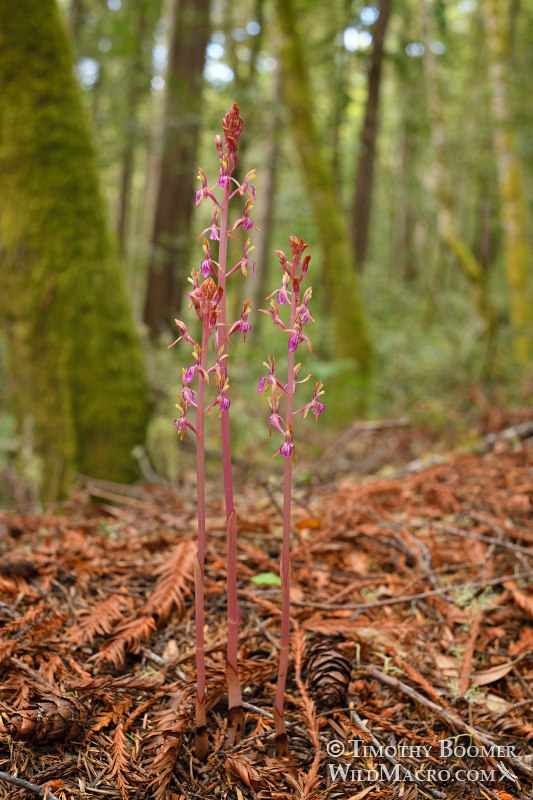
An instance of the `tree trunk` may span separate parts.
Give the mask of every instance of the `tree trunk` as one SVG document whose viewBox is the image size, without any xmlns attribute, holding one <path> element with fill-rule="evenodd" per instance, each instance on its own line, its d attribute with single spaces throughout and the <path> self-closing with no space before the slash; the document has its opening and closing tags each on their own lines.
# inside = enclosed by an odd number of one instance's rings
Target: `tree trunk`
<svg viewBox="0 0 533 800">
<path fill-rule="evenodd" d="M 132 182 L 135 163 L 135 152 L 138 139 L 138 109 L 142 94 L 142 83 L 144 68 L 143 49 L 144 51 L 147 22 L 147 10 L 148 0 L 139 0 L 134 39 L 134 52 L 130 70 L 127 91 L 127 116 L 126 121 L 127 127 L 124 133 L 124 146 L 122 154 L 117 226 L 118 237 L 121 256 L 125 257 L 127 249 L 128 226 L 130 211 Z"/>
<path fill-rule="evenodd" d="M 496 0 L 484 0 L 482 7 L 484 12 L 490 56 L 489 77 L 492 99 L 492 111 L 494 123 L 494 143 L 499 179 L 500 204 L 503 232 L 504 260 L 509 292 L 510 316 L 513 333 L 513 344 L 516 357 L 520 364 L 529 368 L 533 354 L 533 299 L 530 275 L 531 253 L 526 230 L 527 207 L 522 178 L 522 170 L 513 134 L 508 106 L 508 65 L 510 58 L 510 45 L 506 5 Z"/>
<path fill-rule="evenodd" d="M 379 15 L 373 31 L 373 46 L 368 77 L 368 87 L 363 126 L 361 135 L 352 212 L 352 234 L 357 266 L 361 272 L 367 254 L 376 156 L 376 146 L 378 130 L 378 117 L 385 36 L 391 8 L 391 0 L 379 0 Z"/>
<path fill-rule="evenodd" d="M 141 348 L 134 329 L 119 263 L 109 233 L 107 217 L 99 186 L 96 161 L 83 111 L 80 91 L 72 72 L 72 56 L 56 0 L 0 0 L 0 251 L 0 320 L 8 342 L 10 407 L 21 423 L 33 418 L 35 451 L 42 461 L 42 498 L 49 500 L 66 488 L 75 471 L 118 481 L 135 477 L 131 454 L 134 444 L 143 441 L 147 412 L 147 396 Z"/>
<path fill-rule="evenodd" d="M 269 261 L 273 252 L 272 239 L 279 158 L 280 154 L 280 129 L 281 71 L 278 65 L 274 79 L 273 95 L 271 103 L 271 114 L 268 120 L 268 130 L 266 135 L 264 164 L 262 177 L 260 201 L 260 221 L 261 235 L 257 237 L 256 252 L 256 280 L 250 284 L 251 304 L 254 311 L 264 303 L 267 292 L 267 277 Z M 255 336 L 257 325 L 252 327 L 251 335 Z"/>
<path fill-rule="evenodd" d="M 323 145 L 316 128 L 312 95 L 302 42 L 296 24 L 293 0 L 276 0 L 277 14 L 282 35 L 281 48 L 284 101 L 290 113 L 292 133 L 301 161 L 309 200 L 322 251 L 326 286 L 330 296 L 335 328 L 336 357 L 352 360 L 360 376 L 368 376 L 371 368 L 371 346 L 358 287 L 354 253 L 339 194 L 332 171 L 328 166 Z M 346 413 L 354 409 L 355 400 L 351 394 L 346 371 L 339 378 L 346 388 L 343 399 Z"/>
<path fill-rule="evenodd" d="M 434 158 L 433 180 L 438 209 L 438 234 L 440 239 L 454 254 L 459 265 L 473 286 L 474 301 L 479 315 L 484 325 L 484 333 L 487 344 L 487 354 L 491 353 L 497 326 L 497 316 L 489 292 L 488 275 L 471 248 L 458 229 L 456 224 L 452 191 L 446 178 L 446 136 L 442 113 L 442 101 L 440 95 L 436 58 L 431 49 L 431 38 L 428 7 L 425 0 L 420 0 L 421 4 L 425 46 L 424 61 L 426 69 L 428 114 L 430 121 L 430 135 Z M 488 359 L 485 367 L 490 368 L 490 360 Z"/>
<path fill-rule="evenodd" d="M 208 41 L 210 0 L 175 0 L 169 50 L 169 60 L 166 82 L 164 141 L 152 239 L 152 247 L 144 314 L 152 339 L 170 327 L 173 317 L 179 314 L 186 278 L 189 272 L 190 227 L 197 170 L 196 157 L 202 101 L 201 97 L 206 46 Z"/>
<path fill-rule="evenodd" d="M 84 0 L 71 0 L 70 6 L 68 12 L 68 20 L 70 29 L 75 43 L 78 42 L 79 35 L 82 24 L 85 11 L 85 7 Z"/>
</svg>

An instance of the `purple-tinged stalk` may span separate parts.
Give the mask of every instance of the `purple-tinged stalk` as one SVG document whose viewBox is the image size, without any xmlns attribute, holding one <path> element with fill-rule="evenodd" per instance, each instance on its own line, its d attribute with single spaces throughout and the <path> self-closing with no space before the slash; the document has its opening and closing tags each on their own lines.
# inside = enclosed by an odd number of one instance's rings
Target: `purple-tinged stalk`
<svg viewBox="0 0 533 800">
<path fill-rule="evenodd" d="M 276 251 L 283 271 L 282 285 L 277 292 L 277 302 L 271 299 L 269 311 L 262 311 L 271 316 L 274 324 L 288 334 L 288 364 L 286 384 L 282 384 L 275 376 L 275 360 L 269 355 L 268 374 L 260 379 L 258 390 L 260 394 L 267 385 L 271 392 L 269 400 L 270 410 L 269 429 L 275 428 L 283 435 L 284 440 L 275 455 L 279 453 L 285 457 L 284 470 L 283 537 L 280 569 L 282 593 L 282 608 L 279 667 L 273 713 L 275 725 L 277 754 L 281 756 L 288 755 L 288 739 L 284 718 L 284 700 L 289 660 L 290 614 L 290 544 L 292 489 L 292 462 L 295 449 L 293 438 L 293 419 L 295 414 L 301 413 L 304 419 L 311 410 L 316 422 L 325 407 L 318 399 L 323 393 L 321 380 L 316 384 L 312 400 L 300 409 L 294 412 L 294 396 L 297 383 L 302 383 L 310 379 L 310 374 L 304 380 L 297 380 L 302 363 L 295 364 L 295 354 L 300 343 L 305 342 L 312 352 L 310 339 L 302 330 L 308 321 L 314 322 L 308 310 L 308 303 L 311 297 L 310 286 L 301 297 L 301 285 L 307 274 L 310 256 L 306 256 L 301 263 L 302 255 L 307 246 L 302 239 L 290 236 L 292 262 L 289 262 L 282 251 Z M 288 328 L 280 317 L 280 306 L 290 305 Z M 285 394 L 285 419 L 279 415 L 279 402 Z"/>
<path fill-rule="evenodd" d="M 237 103 L 233 105 L 223 121 L 224 143 L 220 136 L 215 137 L 220 160 L 220 171 L 219 184 L 223 189 L 220 224 L 218 285 L 223 290 L 217 334 L 217 342 L 223 362 L 224 380 L 224 411 L 228 410 L 230 402 L 227 393 L 227 337 L 239 322 L 228 331 L 226 317 L 226 277 L 239 268 L 246 275 L 248 263 L 248 254 L 250 250 L 250 239 L 245 243 L 242 261 L 231 270 L 227 270 L 227 247 L 229 234 L 241 226 L 244 231 L 256 227 L 249 216 L 255 191 L 248 181 L 254 177 L 254 171 L 247 174 L 241 186 L 231 176 L 238 163 L 238 142 L 243 126 Z M 228 736 L 230 744 L 237 744 L 241 738 L 244 718 L 241 687 L 238 670 L 238 639 L 239 613 L 237 597 L 237 523 L 234 502 L 231 456 L 231 443 L 229 413 L 221 413 L 221 433 L 225 504 L 227 524 L 227 593 L 228 637 L 226 671 L 228 691 Z M 244 213 L 228 230 L 229 201 L 238 193 L 242 196 L 245 192 L 249 195 L 245 203 Z M 246 319 L 250 306 L 248 301 L 243 307 L 240 330 L 245 336 L 250 327 Z M 237 188 L 232 191 L 232 181 L 236 182 Z"/>
<path fill-rule="evenodd" d="M 184 324 L 176 319 L 176 323 L 182 334 L 181 338 L 193 344 L 194 365 L 182 370 L 183 389 L 177 406 L 181 412 L 181 417 L 174 422 L 182 437 L 188 426 L 196 435 L 197 497 L 198 541 L 197 558 L 194 565 L 195 602 L 195 634 L 197 683 L 195 729 L 195 754 L 199 760 L 205 761 L 207 757 L 208 745 L 206 714 L 206 680 L 204 634 L 204 573 L 206 538 L 205 463 L 205 386 L 209 379 L 207 368 L 207 354 L 209 338 L 214 331 L 219 312 L 219 307 L 222 291 L 210 276 L 200 286 L 198 273 L 193 270 L 192 277 L 193 289 L 188 295 L 202 324 L 202 335 L 201 346 L 192 340 Z M 196 429 L 189 423 L 186 418 L 188 405 L 196 406 Z M 195 374 L 197 378 L 197 395 L 189 386 Z"/>
<path fill-rule="evenodd" d="M 226 312 L 226 277 L 239 269 L 245 278 L 249 267 L 253 275 L 254 263 L 249 257 L 252 247 L 248 238 L 244 246 L 242 259 L 231 269 L 227 270 L 227 244 L 229 235 L 240 226 L 244 231 L 256 227 L 249 216 L 255 192 L 250 183 L 254 176 L 253 170 L 246 175 L 242 185 L 231 176 L 238 162 L 238 142 L 243 125 L 238 106 L 234 104 L 223 121 L 224 141 L 217 135 L 216 142 L 220 160 L 220 172 L 218 184 L 222 189 L 222 203 L 214 193 L 216 186 L 209 188 L 206 174 L 199 169 L 200 188 L 195 193 L 196 206 L 208 197 L 213 204 L 211 225 L 202 232 L 198 238 L 209 232 L 209 240 L 219 242 L 218 262 L 213 259 L 210 242 L 203 238 L 203 257 L 200 272 L 192 271 L 192 290 L 188 296 L 202 324 L 202 345 L 193 340 L 183 322 L 175 320 L 181 334 L 174 344 L 181 339 L 193 345 L 194 364 L 182 371 L 183 388 L 178 405 L 182 415 L 174 422 L 182 436 L 188 426 L 196 435 L 198 527 L 198 555 L 195 567 L 195 599 L 197 682 L 195 751 L 198 758 L 205 760 L 208 746 L 205 709 L 204 608 L 204 572 L 206 531 L 205 520 L 204 415 L 218 405 L 221 425 L 224 485 L 227 522 L 227 574 L 228 630 L 227 676 L 229 701 L 228 736 L 231 744 L 237 744 L 241 737 L 243 720 L 242 697 L 238 673 L 238 631 L 239 613 L 237 601 L 236 554 L 237 523 L 233 497 L 229 416 L 230 399 L 228 395 L 227 342 L 232 333 L 242 333 L 245 339 L 251 326 L 248 320 L 250 301 L 244 302 L 239 320 L 228 326 Z M 229 205 L 234 196 L 246 195 L 243 215 L 228 228 Z M 205 408 L 205 385 L 213 373 L 217 392 L 215 399 Z M 211 367 L 207 366 L 208 343 L 212 336 L 216 344 L 216 361 Z M 196 406 L 196 429 L 187 420 L 188 405 Z M 188 385 L 197 377 L 197 397 Z"/>
</svg>

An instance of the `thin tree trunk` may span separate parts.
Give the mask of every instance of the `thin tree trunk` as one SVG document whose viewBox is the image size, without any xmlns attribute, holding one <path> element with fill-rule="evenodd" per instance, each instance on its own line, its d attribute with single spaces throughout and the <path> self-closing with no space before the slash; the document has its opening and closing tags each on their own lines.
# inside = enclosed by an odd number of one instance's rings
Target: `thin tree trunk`
<svg viewBox="0 0 533 800">
<path fill-rule="evenodd" d="M 68 16 L 69 26 L 75 43 L 78 43 L 79 35 L 85 11 L 85 5 L 84 0 L 72 0 L 68 12 Z"/>
<path fill-rule="evenodd" d="M 169 49 L 165 106 L 164 141 L 152 239 L 152 246 L 144 313 L 144 318 L 153 339 L 170 326 L 172 319 L 180 310 L 188 267 L 188 255 L 190 247 L 190 226 L 193 204 L 193 191 L 197 172 L 196 155 L 201 115 L 203 70 L 209 33 L 209 18 L 210 0 L 175 0 L 173 21 Z"/>
<path fill-rule="evenodd" d="M 361 137 L 352 211 L 352 235 L 357 267 L 361 271 L 367 255 L 376 155 L 376 147 L 378 131 L 378 120 L 381 80 L 385 38 L 392 0 L 379 0 L 379 15 L 373 31 L 373 46 L 368 77 L 368 88 L 364 119 Z"/>
<path fill-rule="evenodd" d="M 279 106 L 281 99 L 281 70 L 278 64 L 274 80 L 274 88 L 272 100 L 272 112 L 269 118 L 269 128 L 266 138 L 266 154 L 263 170 L 260 199 L 262 212 L 260 219 L 261 235 L 257 237 L 255 266 L 256 278 L 251 285 L 251 297 L 252 309 L 256 310 L 265 299 L 269 258 L 272 251 L 272 236 L 274 216 L 274 205 L 277 183 L 277 169 L 280 152 L 280 113 Z M 251 334 L 255 335 L 258 326 L 253 326 Z"/>
<path fill-rule="evenodd" d="M 147 22 L 147 14 L 148 0 L 139 0 L 137 22 L 134 35 L 135 47 L 134 55 L 130 68 L 127 95 L 127 129 L 124 136 L 125 142 L 121 162 L 121 172 L 117 229 L 121 257 L 125 257 L 127 246 L 128 224 L 130 209 L 132 181 L 135 163 L 135 152 L 138 139 L 138 109 L 142 94 L 142 80 L 144 69 L 143 48 L 144 50 Z"/>
<path fill-rule="evenodd" d="M 415 221 L 415 216 L 413 212 L 409 179 L 415 166 L 414 149 L 415 140 L 413 127 L 408 117 L 406 117 L 403 124 L 398 143 L 398 148 L 400 157 L 399 174 L 397 184 L 397 196 L 394 204 L 393 221 L 392 249 L 390 258 L 391 274 L 398 276 L 405 282 L 411 281 L 416 273 L 416 267 L 414 259 L 413 232 Z"/>
<path fill-rule="evenodd" d="M 302 40 L 297 29 L 293 0 L 276 0 L 277 15 L 282 35 L 281 48 L 284 101 L 289 111 L 292 133 L 302 163 L 303 175 L 322 252 L 326 287 L 329 293 L 335 328 L 336 356 L 341 359 L 351 359 L 361 376 L 369 376 L 372 360 L 371 345 L 358 287 L 353 248 L 333 173 L 327 162 L 323 144 L 318 135 L 313 108 L 313 100 Z M 345 392 L 341 400 L 345 413 L 355 413 L 354 384 L 349 385 L 349 371 L 337 376 L 338 384 L 344 386 Z"/>
<path fill-rule="evenodd" d="M 508 66 L 510 58 L 510 45 L 506 5 L 496 0 L 484 0 L 482 7 L 484 12 L 490 56 L 489 77 L 492 99 L 492 111 L 494 123 L 494 143 L 499 179 L 501 218 L 504 237 L 504 260 L 509 292 L 510 317 L 513 330 L 513 344 L 516 357 L 521 365 L 530 366 L 533 353 L 533 299 L 530 274 L 532 255 L 528 240 L 526 226 L 527 208 L 522 179 L 522 170 L 512 130 L 508 104 Z"/>
<path fill-rule="evenodd" d="M 487 272 L 480 263 L 472 249 L 462 236 L 456 225 L 452 194 L 446 176 L 446 137 L 442 113 L 442 102 L 439 89 L 436 58 L 430 47 L 431 37 L 429 26 L 429 14 L 426 1 L 420 0 L 421 4 L 425 48 L 424 55 L 426 71 L 428 112 L 430 121 L 430 133 L 434 159 L 433 177 L 435 193 L 438 205 L 438 234 L 440 239 L 455 255 L 458 263 L 472 284 L 474 291 L 474 300 L 478 313 L 484 324 L 488 352 L 491 351 L 496 331 L 497 318 L 489 292 Z"/>
</svg>

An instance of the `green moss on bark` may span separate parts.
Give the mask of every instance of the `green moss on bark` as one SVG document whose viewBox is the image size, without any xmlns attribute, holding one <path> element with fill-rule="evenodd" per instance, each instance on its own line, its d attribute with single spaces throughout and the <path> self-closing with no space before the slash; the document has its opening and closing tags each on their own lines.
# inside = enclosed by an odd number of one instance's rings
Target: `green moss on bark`
<svg viewBox="0 0 533 800">
<path fill-rule="evenodd" d="M 32 415 L 35 423 L 35 446 L 44 463 L 44 497 L 51 496 L 65 488 L 75 470 L 115 480 L 130 480 L 134 474 L 130 452 L 135 443 L 143 440 L 147 414 L 147 397 L 141 348 L 132 321 L 119 261 L 110 235 L 88 125 L 83 112 L 80 91 L 73 74 L 73 62 L 68 40 L 55 0 L 0 0 L 0 312 L 8 343 L 11 406 L 19 419 Z"/>
<path fill-rule="evenodd" d="M 299 33 L 293 4 L 287 0 L 276 0 L 277 16 L 282 34 L 281 53 L 284 80 L 283 93 L 290 115 L 292 134 L 301 159 L 308 197 L 321 245 L 325 267 L 325 281 L 335 321 L 335 355 L 340 359 L 353 362 L 356 368 L 339 373 L 334 381 L 342 390 L 344 400 L 338 404 L 338 410 L 352 416 L 361 405 L 361 391 L 370 375 L 372 366 L 372 347 L 358 284 L 353 246 L 333 175 L 327 164 L 313 114 L 313 101 L 303 46 Z"/>
</svg>

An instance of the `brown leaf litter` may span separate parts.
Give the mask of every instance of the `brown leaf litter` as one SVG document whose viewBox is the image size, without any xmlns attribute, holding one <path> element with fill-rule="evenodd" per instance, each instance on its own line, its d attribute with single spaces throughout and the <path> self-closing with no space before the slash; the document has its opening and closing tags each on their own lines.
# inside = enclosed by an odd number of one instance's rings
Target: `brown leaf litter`
<svg viewBox="0 0 533 800">
<path fill-rule="evenodd" d="M 210 756 L 205 766 L 193 759 L 194 651 L 193 564 L 196 552 L 194 502 L 162 487 L 85 487 L 61 507 L 46 515 L 0 513 L 0 714 L 1 718 L 0 797 L 88 798 L 178 800 L 193 798 L 277 799 L 484 798 L 526 800 L 533 790 L 533 465 L 531 441 L 497 439 L 491 449 L 385 479 L 345 480 L 295 490 L 292 561 L 293 637 L 286 714 L 291 741 L 289 758 L 274 757 L 272 709 L 280 620 L 280 592 L 276 582 L 281 535 L 278 495 L 250 489 L 239 500 L 239 546 L 240 660 L 246 722 L 243 742 L 230 749 L 225 743 L 225 574 L 224 513 L 218 501 L 209 508 L 206 572 L 206 641 Z"/>
</svg>

